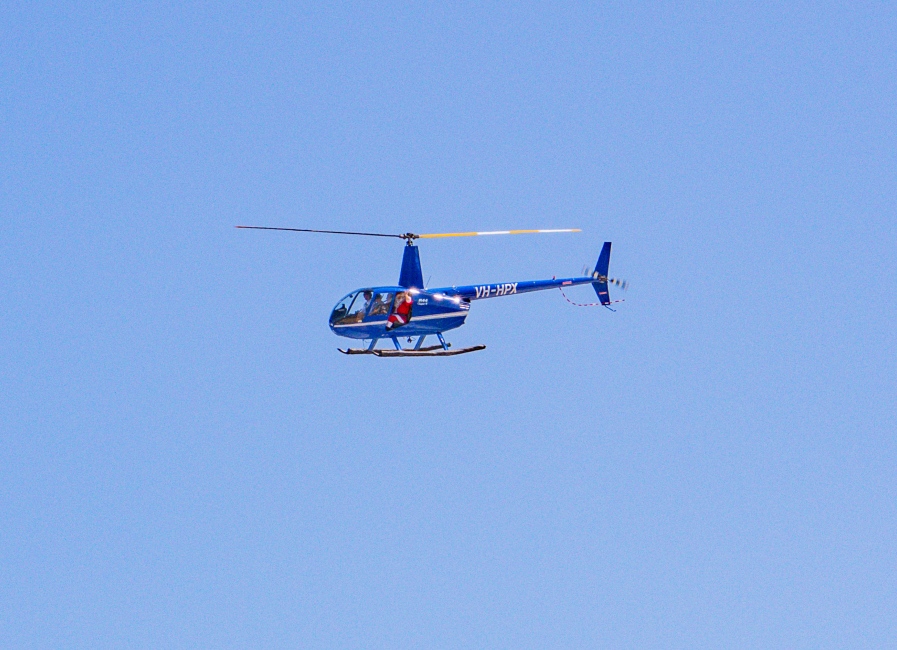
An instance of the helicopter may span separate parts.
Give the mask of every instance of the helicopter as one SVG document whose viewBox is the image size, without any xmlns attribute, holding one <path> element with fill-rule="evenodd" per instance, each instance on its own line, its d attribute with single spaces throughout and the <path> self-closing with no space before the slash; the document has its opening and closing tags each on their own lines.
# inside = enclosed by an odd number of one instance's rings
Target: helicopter
<svg viewBox="0 0 897 650">
<path fill-rule="evenodd" d="M 577 229 L 524 230 L 430 234 L 393 234 L 320 230 L 258 226 L 235 226 L 242 229 L 249 229 L 397 238 L 406 241 L 398 284 L 391 286 L 374 286 L 355 290 L 343 297 L 332 310 L 329 320 L 329 327 L 336 335 L 369 343 L 366 347 L 337 349 L 347 355 L 365 354 L 383 357 L 453 356 L 486 349 L 484 344 L 452 350 L 442 333 L 463 326 L 472 301 L 544 290 L 589 284 L 594 288 L 601 305 L 610 309 L 609 284 L 626 290 L 628 282 L 607 277 L 612 242 L 604 242 L 593 271 L 587 275 L 588 267 L 583 269 L 583 276 L 572 278 L 427 288 L 424 284 L 418 247 L 414 243 L 417 239 L 463 236 L 512 234 L 581 232 Z M 383 339 L 392 340 L 395 349 L 377 349 L 376 344 Z M 423 346 L 425 339 L 433 334 L 438 338 L 439 345 Z M 418 337 L 411 348 L 404 348 L 399 341 L 400 336 L 412 344 L 414 337 Z"/>
</svg>

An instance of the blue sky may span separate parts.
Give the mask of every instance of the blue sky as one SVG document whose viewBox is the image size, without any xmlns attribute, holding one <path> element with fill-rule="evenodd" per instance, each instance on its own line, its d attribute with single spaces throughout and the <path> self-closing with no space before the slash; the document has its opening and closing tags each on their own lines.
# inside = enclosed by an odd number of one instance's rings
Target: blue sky
<svg viewBox="0 0 897 650">
<path fill-rule="evenodd" d="M 269 3 L 154 4 L 10 2 L 0 9 L 2 292 L 0 398 L 0 643 L 16 648 L 756 648 L 882 648 L 897 641 L 895 338 L 897 13 L 888 3 L 566 3 Z M 555 291 L 474 303 L 466 325 L 448 336 L 455 345 L 487 344 L 486 351 L 447 359 L 378 359 L 340 356 L 326 318 L 339 297 L 360 286 L 395 283 L 401 258 L 400 241 L 234 230 L 236 224 L 402 233 L 581 227 L 583 233 L 426 241 L 420 245 L 424 276 L 433 286 L 542 279 L 579 273 L 612 240 L 611 273 L 632 283 L 617 313 L 571 306 Z M 569 293 L 575 301 L 595 299 L 585 286 Z"/>
</svg>

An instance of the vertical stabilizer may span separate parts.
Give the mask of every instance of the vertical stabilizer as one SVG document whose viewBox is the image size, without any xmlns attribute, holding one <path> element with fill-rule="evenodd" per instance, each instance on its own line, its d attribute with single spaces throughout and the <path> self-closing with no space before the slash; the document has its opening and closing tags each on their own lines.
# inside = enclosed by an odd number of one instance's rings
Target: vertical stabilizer
<svg viewBox="0 0 897 650">
<path fill-rule="evenodd" d="M 609 268 L 609 262 L 611 247 L 611 242 L 605 242 L 599 256 L 593 275 L 598 281 L 593 282 L 592 285 L 602 305 L 610 305 L 607 277 Z"/>
</svg>

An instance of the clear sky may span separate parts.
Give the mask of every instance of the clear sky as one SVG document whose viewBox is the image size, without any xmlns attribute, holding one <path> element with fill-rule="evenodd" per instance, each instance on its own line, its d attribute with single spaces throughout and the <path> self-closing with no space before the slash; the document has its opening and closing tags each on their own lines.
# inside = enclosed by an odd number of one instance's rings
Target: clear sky
<svg viewBox="0 0 897 650">
<path fill-rule="evenodd" d="M 580 3 L 220 3 L 10 2 L 0 7 L 0 299 L 0 646 L 7 648 L 640 648 L 881 648 L 897 646 L 897 340 L 894 335 L 897 228 L 897 8 L 886 2 Z M 339 297 L 358 287 L 397 282 L 402 241 L 236 230 L 236 224 L 402 233 L 580 227 L 583 233 L 425 241 L 419 248 L 429 286 L 532 280 L 578 274 L 612 240 L 611 273 L 632 283 L 618 312 L 570 306 L 556 290 L 473 303 L 467 325 L 447 336 L 455 346 L 487 344 L 486 351 L 445 359 L 380 359 L 340 355 L 326 318 Z M 569 291 L 573 300 L 593 302 L 589 286 Z"/>
</svg>

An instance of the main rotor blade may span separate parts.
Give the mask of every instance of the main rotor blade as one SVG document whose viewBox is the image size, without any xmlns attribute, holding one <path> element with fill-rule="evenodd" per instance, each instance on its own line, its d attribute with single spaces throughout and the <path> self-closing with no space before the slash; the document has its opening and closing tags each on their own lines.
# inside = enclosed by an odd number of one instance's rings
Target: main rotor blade
<svg viewBox="0 0 897 650">
<path fill-rule="evenodd" d="M 356 232 L 334 231 L 290 228 L 270 227 L 242 226 L 236 226 L 236 228 L 245 229 L 258 229 L 283 231 L 306 232 L 331 234 L 354 235 L 368 236 L 387 237 L 404 239 L 405 237 L 401 235 L 376 233 Z"/>
<path fill-rule="evenodd" d="M 413 233 L 396 234 L 319 230 L 275 227 L 241 226 L 235 228 L 248 229 L 254 229 L 301 232 L 382 237 L 405 239 L 409 244 L 412 240 L 420 238 L 454 237 L 461 236 L 488 235 L 520 234 L 533 233 L 549 233 L 580 232 L 580 229 L 552 229 L 530 230 L 489 231 L 481 232 L 449 233 L 417 235 Z"/>
<path fill-rule="evenodd" d="M 536 233 L 550 233 L 573 232 L 580 232 L 580 229 L 544 229 L 540 230 L 519 230 L 499 231 L 477 232 L 456 233 L 434 234 L 427 234 L 419 235 L 420 238 L 453 237 L 460 236 L 491 235 L 517 234 Z"/>
</svg>

